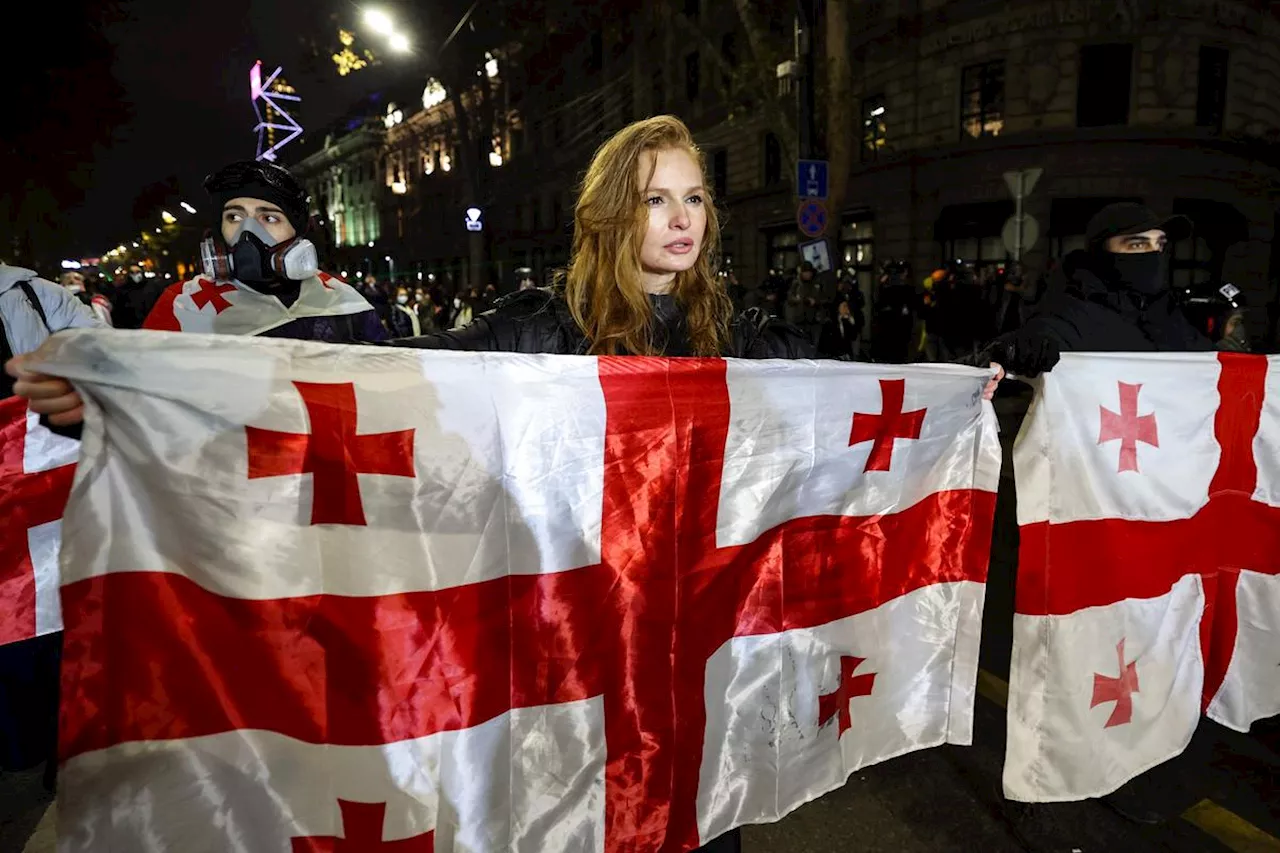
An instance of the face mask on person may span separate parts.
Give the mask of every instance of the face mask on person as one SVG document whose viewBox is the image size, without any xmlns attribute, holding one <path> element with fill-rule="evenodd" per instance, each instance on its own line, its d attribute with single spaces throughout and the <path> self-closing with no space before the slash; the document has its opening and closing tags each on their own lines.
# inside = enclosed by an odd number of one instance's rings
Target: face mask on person
<svg viewBox="0 0 1280 853">
<path fill-rule="evenodd" d="M 1145 296 L 1156 296 L 1168 289 L 1167 252 L 1161 252 L 1129 253 L 1109 253 L 1109 260 L 1115 283 L 1126 286 L 1136 292 Z"/>
<path fill-rule="evenodd" d="M 454 298 L 453 303 L 455 309 L 460 309 L 462 306 L 462 300 L 459 298 Z"/>
<path fill-rule="evenodd" d="M 399 305 L 407 305 L 409 301 L 409 296 L 406 294 L 397 294 L 396 300 Z"/>
<path fill-rule="evenodd" d="M 232 238 L 230 254 L 231 270 L 235 277 L 244 283 L 263 283 L 281 280 L 301 281 L 316 275 L 318 271 L 318 258 L 314 244 L 310 240 L 295 237 L 280 244 L 257 219 L 246 219 Z"/>
</svg>

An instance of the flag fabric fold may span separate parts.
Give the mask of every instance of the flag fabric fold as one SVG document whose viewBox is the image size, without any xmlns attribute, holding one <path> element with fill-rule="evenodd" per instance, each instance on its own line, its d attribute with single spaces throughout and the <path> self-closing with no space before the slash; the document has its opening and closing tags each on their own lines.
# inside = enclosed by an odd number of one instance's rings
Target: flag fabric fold
<svg viewBox="0 0 1280 853">
<path fill-rule="evenodd" d="M 1103 796 L 1151 767 L 1178 755 L 1190 741 L 1202 712 L 1226 726 L 1245 732 L 1253 721 L 1280 712 L 1280 679 L 1275 651 L 1280 645 L 1280 504 L 1275 462 L 1280 436 L 1275 359 L 1237 354 L 1151 355 L 1072 354 L 1041 379 L 1014 453 L 1021 539 L 1008 712 L 1008 739 L 1004 781 L 1006 796 L 1025 801 L 1061 801 Z"/>
<path fill-rule="evenodd" d="M 213 851 L 442 850 L 685 851 L 743 823 L 771 821 L 842 783 L 856 768 L 918 748 L 970 741 L 986 565 L 1000 457 L 993 410 L 980 399 L 987 372 L 953 367 L 476 354 L 348 347 L 276 340 L 93 331 L 59 336 L 46 370 L 77 380 L 90 406 L 61 559 L 66 638 L 59 826 L 63 853 L 101 849 Z"/>
</svg>

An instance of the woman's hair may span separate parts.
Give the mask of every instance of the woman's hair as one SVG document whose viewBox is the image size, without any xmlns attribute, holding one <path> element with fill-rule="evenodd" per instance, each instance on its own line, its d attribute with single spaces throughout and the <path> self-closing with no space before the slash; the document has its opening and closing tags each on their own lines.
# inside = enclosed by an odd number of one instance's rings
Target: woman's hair
<svg viewBox="0 0 1280 853">
<path fill-rule="evenodd" d="M 575 209 L 575 226 L 571 264 L 565 276 L 565 295 L 570 312 L 590 342 L 590 353 L 658 355 L 653 338 L 653 313 L 643 285 L 640 251 L 650 218 L 643 191 L 651 180 L 656 162 L 649 157 L 648 175 L 641 178 L 645 152 L 683 151 L 689 154 L 705 176 L 705 160 L 684 123 L 672 116 L 659 116 L 636 122 L 618 132 L 597 150 L 585 175 Z M 706 229 L 695 266 L 676 275 L 672 292 L 685 317 L 692 351 L 699 356 L 720 356 L 728 342 L 733 306 L 716 274 L 720 245 L 719 225 L 713 196 L 705 191 Z"/>
</svg>

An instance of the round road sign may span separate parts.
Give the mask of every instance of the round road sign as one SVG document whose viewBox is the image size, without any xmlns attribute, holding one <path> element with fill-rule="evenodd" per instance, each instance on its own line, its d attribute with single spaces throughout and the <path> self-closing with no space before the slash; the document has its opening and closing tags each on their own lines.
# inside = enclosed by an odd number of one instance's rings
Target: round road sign
<svg viewBox="0 0 1280 853">
<path fill-rule="evenodd" d="M 824 234 L 827 226 L 827 210 L 821 202 L 809 200 L 801 203 L 797 213 L 797 223 L 799 228 L 803 233 L 812 238 L 818 237 Z"/>
</svg>

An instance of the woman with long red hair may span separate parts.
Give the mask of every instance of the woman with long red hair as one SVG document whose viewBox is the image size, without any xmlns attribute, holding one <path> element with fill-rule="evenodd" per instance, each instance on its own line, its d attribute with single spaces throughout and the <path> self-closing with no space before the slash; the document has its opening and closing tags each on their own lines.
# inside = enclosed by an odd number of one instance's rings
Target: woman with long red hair
<svg viewBox="0 0 1280 853">
<path fill-rule="evenodd" d="M 396 342 L 406 346 L 533 353 L 811 358 L 813 348 L 798 332 L 755 311 L 737 317 L 716 269 L 719 252 L 719 225 L 714 201 L 705 179 L 705 160 L 684 123 L 670 115 L 638 121 L 618 132 L 597 150 L 584 178 L 575 211 L 575 230 L 570 265 L 556 289 L 519 291 L 464 329 Z"/>
</svg>

